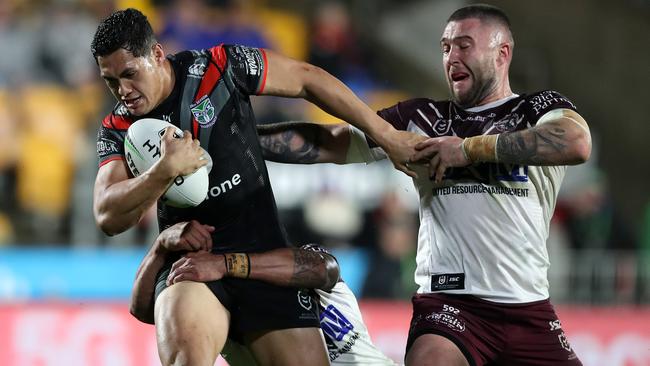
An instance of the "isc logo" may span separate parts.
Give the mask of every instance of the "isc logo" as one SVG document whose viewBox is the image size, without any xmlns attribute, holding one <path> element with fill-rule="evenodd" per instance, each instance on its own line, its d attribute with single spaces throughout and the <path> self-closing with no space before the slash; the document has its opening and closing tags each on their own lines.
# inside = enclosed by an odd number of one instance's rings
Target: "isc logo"
<svg viewBox="0 0 650 366">
<path fill-rule="evenodd" d="M 354 329 L 353 325 L 340 311 L 330 304 L 320 313 L 320 325 L 322 330 L 325 334 L 327 336 L 338 341 L 342 340 L 344 336 Z"/>
</svg>

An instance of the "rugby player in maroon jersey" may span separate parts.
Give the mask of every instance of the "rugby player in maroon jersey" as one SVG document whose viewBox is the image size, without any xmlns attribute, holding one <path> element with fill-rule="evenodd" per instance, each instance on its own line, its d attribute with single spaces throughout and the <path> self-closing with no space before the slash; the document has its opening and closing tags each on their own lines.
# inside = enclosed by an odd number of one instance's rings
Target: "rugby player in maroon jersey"
<svg viewBox="0 0 650 366">
<path fill-rule="evenodd" d="M 414 183 L 420 196 L 420 221 L 415 278 L 419 288 L 413 299 L 413 312 L 406 352 L 406 365 L 558 365 L 575 366 L 581 363 L 569 343 L 549 299 L 547 272 L 550 264 L 546 247 L 550 221 L 561 182 L 567 166 L 585 162 L 591 154 L 591 138 L 587 123 L 577 112 L 574 104 L 556 91 L 548 90 L 527 94 L 513 94 L 509 84 L 508 70 L 512 59 L 514 43 L 508 17 L 497 7 L 477 4 L 459 9 L 450 16 L 440 41 L 442 59 L 452 100 L 412 99 L 382 110 L 378 114 L 398 129 L 426 136 L 427 140 L 416 145 L 418 152 L 411 157 L 412 166 L 419 174 Z M 371 162 L 385 157 L 382 150 L 362 133 L 351 126 L 293 122 L 262 126 L 258 129 L 265 158 L 286 163 L 342 163 Z"/>
</svg>

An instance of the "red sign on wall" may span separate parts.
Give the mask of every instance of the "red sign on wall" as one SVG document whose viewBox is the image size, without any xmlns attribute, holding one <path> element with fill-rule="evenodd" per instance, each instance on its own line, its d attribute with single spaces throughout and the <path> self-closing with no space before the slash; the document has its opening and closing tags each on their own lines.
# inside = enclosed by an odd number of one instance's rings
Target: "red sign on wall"
<svg viewBox="0 0 650 366">
<path fill-rule="evenodd" d="M 153 326 L 140 323 L 131 316 L 125 304 L 48 304 L 0 305 L 0 366 L 147 366 L 160 365 L 157 353 Z M 586 366 L 650 366 L 650 308 L 613 308 L 601 309 L 565 307 L 558 310 L 562 325 L 574 349 Z M 406 303 L 362 302 L 361 306 L 365 321 L 375 344 L 397 362 L 402 363 L 410 315 L 410 305 Z M 221 359 L 217 365 L 226 365 Z"/>
</svg>

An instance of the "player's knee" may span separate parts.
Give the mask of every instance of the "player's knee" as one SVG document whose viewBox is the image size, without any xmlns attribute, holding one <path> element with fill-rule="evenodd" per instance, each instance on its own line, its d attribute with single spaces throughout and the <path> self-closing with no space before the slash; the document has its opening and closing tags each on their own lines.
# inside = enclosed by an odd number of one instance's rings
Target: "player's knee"
<svg viewBox="0 0 650 366">
<path fill-rule="evenodd" d="M 161 364 L 165 366 L 172 366 L 189 365 L 189 361 L 186 356 L 187 353 L 183 350 L 176 349 L 170 352 L 165 355 L 160 355 L 161 360 Z"/>
<path fill-rule="evenodd" d="M 212 366 L 216 360 L 216 354 L 214 354 L 209 350 L 201 350 L 181 345 L 174 345 L 167 348 L 167 352 L 160 352 L 159 357 L 160 355 L 161 364 L 165 366 Z"/>
<path fill-rule="evenodd" d="M 468 366 L 469 364 L 465 357 L 458 347 L 451 341 L 441 336 L 430 334 L 426 334 L 417 338 L 412 346 L 407 353 L 405 361 L 406 366 L 438 366 L 442 365 L 449 366 Z"/>
</svg>

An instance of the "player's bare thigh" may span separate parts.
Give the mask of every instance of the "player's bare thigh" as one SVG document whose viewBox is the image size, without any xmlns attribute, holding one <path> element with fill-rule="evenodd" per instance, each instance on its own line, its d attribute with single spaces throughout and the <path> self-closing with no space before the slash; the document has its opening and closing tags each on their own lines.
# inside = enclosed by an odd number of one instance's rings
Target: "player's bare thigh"
<svg viewBox="0 0 650 366">
<path fill-rule="evenodd" d="M 229 328 L 230 314 L 204 283 L 186 281 L 175 284 L 165 289 L 158 297 L 155 304 L 155 315 L 156 333 L 159 356 L 163 365 L 176 365 L 209 366 L 213 365 L 226 340 Z"/>
<path fill-rule="evenodd" d="M 441 336 L 432 334 L 425 334 L 418 337 L 414 342 L 406 356 L 405 362 L 406 366 L 437 366 L 441 365 L 452 366 L 469 366 L 469 364 L 459 348 L 450 340 Z"/>
<path fill-rule="evenodd" d="M 275 330 L 260 332 L 246 336 L 246 340 L 251 351 L 257 360 L 260 366 L 302 366 L 306 365 L 315 366 L 325 366 L 329 365 L 329 360 L 325 346 L 325 342 L 319 328 L 311 327 L 313 328 L 295 328 Z"/>
</svg>

